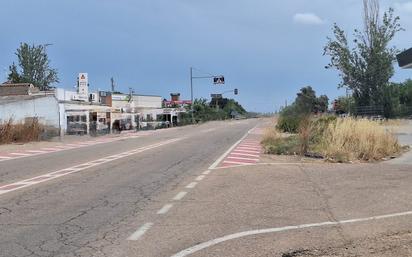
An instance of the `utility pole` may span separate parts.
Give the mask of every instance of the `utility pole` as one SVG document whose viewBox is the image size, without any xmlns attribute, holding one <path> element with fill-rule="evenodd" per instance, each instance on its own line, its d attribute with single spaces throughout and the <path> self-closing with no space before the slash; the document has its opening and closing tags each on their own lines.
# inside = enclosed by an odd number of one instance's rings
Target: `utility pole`
<svg viewBox="0 0 412 257">
<path fill-rule="evenodd" d="M 114 92 L 115 90 L 115 84 L 114 79 L 112 76 L 110 80 L 111 80 L 111 92 Z"/>
<path fill-rule="evenodd" d="M 192 124 L 196 123 L 195 122 L 194 117 L 194 107 L 193 90 L 193 67 L 190 67 L 190 78 L 191 94 L 191 110 Z"/>
</svg>

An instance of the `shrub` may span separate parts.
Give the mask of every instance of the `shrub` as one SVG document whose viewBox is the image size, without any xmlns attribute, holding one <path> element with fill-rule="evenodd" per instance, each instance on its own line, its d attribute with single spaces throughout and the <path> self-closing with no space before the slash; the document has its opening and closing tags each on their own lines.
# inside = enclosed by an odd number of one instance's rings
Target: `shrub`
<svg viewBox="0 0 412 257">
<path fill-rule="evenodd" d="M 363 160 L 367 161 L 380 160 L 384 158 L 400 152 L 401 148 L 396 137 L 393 135 L 377 122 L 365 119 L 343 118 L 339 118 L 334 122 L 330 123 L 325 130 L 321 141 L 318 146 L 324 156 L 331 160 L 343 162 L 354 160 Z"/>
<path fill-rule="evenodd" d="M 298 153 L 299 149 L 299 140 L 297 136 L 283 136 L 276 130 L 275 126 L 266 129 L 264 134 L 263 139 L 261 143 L 264 147 L 266 153 L 270 154 L 285 155 L 289 155 Z"/>
<path fill-rule="evenodd" d="M 278 129 L 283 132 L 290 133 L 297 133 L 299 129 L 299 126 L 301 121 L 306 115 L 302 114 L 299 110 L 299 108 L 295 105 L 290 105 L 292 106 L 287 107 L 281 112 L 278 120 L 277 129 Z"/>
</svg>

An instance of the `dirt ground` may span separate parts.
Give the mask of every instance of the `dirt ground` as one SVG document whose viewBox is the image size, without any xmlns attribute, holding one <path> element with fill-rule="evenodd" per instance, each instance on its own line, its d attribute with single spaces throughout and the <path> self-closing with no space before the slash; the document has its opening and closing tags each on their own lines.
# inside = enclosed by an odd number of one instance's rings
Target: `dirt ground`
<svg viewBox="0 0 412 257">
<path fill-rule="evenodd" d="M 412 256 L 412 234 L 411 230 L 406 232 L 398 233 L 384 235 L 372 238 L 368 238 L 355 242 L 351 242 L 344 245 L 327 247 L 320 249 L 301 249 L 288 252 L 283 254 L 282 257 L 353 257 L 357 256 L 368 257 L 408 257 Z"/>
</svg>

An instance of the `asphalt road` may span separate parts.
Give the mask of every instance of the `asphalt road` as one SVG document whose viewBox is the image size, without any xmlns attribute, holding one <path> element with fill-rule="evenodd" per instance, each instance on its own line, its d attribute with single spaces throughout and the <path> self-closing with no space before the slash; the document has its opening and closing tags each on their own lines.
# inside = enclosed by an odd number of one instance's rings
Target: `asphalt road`
<svg viewBox="0 0 412 257">
<path fill-rule="evenodd" d="M 105 159 L 105 163 L 95 163 L 91 166 L 86 166 L 74 173 L 13 191 L 0 194 L 0 256 L 10 257 L 15 256 L 113 256 L 113 252 L 128 257 L 123 248 L 125 240 L 144 222 L 143 210 L 148 212 L 156 203 L 158 197 L 175 189 L 181 182 L 197 175 L 208 167 L 234 143 L 259 122 L 258 120 L 244 120 L 246 121 L 214 122 L 197 126 L 166 130 L 151 136 L 123 140 L 60 152 L 0 162 L 0 186 L 6 185 L 86 163 L 99 159 Z M 118 155 L 110 160 L 109 156 Z"/>
</svg>

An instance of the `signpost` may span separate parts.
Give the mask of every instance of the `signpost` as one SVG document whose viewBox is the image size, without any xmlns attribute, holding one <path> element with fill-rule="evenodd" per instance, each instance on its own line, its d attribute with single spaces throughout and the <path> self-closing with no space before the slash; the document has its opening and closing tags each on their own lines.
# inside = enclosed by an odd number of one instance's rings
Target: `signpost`
<svg viewBox="0 0 412 257">
<path fill-rule="evenodd" d="M 214 75 L 210 76 L 193 76 L 193 67 L 190 67 L 190 78 L 191 96 L 191 100 L 192 104 L 191 105 L 191 109 L 192 123 L 196 122 L 195 121 L 194 118 L 194 108 L 193 103 L 194 105 L 193 92 L 193 79 L 208 79 L 212 78 L 215 85 L 221 84 L 225 84 L 225 80 L 224 76 L 221 75 L 219 76 Z"/>
</svg>

